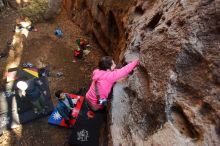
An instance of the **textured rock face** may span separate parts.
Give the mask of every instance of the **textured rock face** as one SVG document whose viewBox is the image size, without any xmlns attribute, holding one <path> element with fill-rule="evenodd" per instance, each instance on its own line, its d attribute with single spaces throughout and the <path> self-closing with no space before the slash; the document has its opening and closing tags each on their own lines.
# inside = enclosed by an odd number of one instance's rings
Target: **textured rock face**
<svg viewBox="0 0 220 146">
<path fill-rule="evenodd" d="M 52 19 L 59 14 L 61 10 L 62 0 L 48 0 L 48 9 L 45 11 L 44 18 L 48 20 L 51 19 Z"/>
<path fill-rule="evenodd" d="M 77 23 L 89 34 L 93 35 L 97 40 L 97 41 L 102 48 L 107 52 L 111 54 L 115 54 L 118 58 L 120 52 L 123 50 L 126 45 L 125 34 L 126 25 L 127 21 L 128 17 L 128 15 L 126 19 L 126 13 L 132 5 L 134 2 L 130 0 L 121 0 L 116 2 L 111 0 L 110 1 L 96 0 L 91 1 L 87 0 L 65 0 L 64 2 L 66 9 L 67 9 L 72 20 Z M 122 46 L 123 47 L 118 47 L 118 46 Z"/>
<path fill-rule="evenodd" d="M 114 98 L 112 102 L 111 121 L 110 127 L 113 145 L 168 145 L 220 145 L 220 31 L 219 10 L 220 2 L 217 0 L 151 0 L 144 1 L 138 0 L 120 0 L 116 1 L 110 0 L 106 1 L 98 0 L 65 0 L 64 4 L 69 13 L 70 18 L 81 26 L 88 34 L 92 34 L 103 49 L 108 53 L 114 56 L 117 61 L 129 60 L 132 56 L 139 56 L 141 64 L 128 79 L 117 84 L 114 89 Z"/>
</svg>

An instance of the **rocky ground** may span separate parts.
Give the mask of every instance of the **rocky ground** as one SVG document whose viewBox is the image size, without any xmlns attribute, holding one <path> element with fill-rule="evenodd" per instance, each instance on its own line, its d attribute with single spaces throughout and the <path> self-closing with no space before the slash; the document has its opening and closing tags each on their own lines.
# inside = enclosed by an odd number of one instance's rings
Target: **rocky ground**
<svg viewBox="0 0 220 146">
<path fill-rule="evenodd" d="M 0 15 L 0 52 L 9 52 L 9 56 L 0 59 L 0 74 L 1 78 L 0 82 L 3 89 L 4 85 L 3 77 L 6 69 L 13 61 L 18 60 L 20 65 L 25 62 L 30 62 L 39 67 L 49 66 L 50 68 L 51 75 L 48 79 L 51 93 L 51 97 L 55 105 L 57 102 L 54 96 L 54 92 L 59 89 L 69 92 L 72 90 L 87 86 L 90 84 L 91 72 L 95 67 L 99 59 L 103 54 L 91 37 L 83 34 L 79 27 L 69 20 L 64 12 L 54 20 L 49 22 L 44 22 L 36 24 L 35 27 L 39 30 L 36 32 L 30 32 L 27 38 L 23 36 L 14 36 L 15 19 L 20 15 L 15 11 L 9 9 Z M 67 140 L 72 130 L 53 126 L 47 124 L 48 117 L 45 117 L 23 125 L 15 129 L 3 132 L 3 136 L 0 137 L 0 145 L 5 146 L 13 145 L 14 146 L 43 146 L 41 145 L 50 146 L 55 146 L 68 145 Z M 83 37 L 89 40 L 91 47 L 91 51 L 85 59 L 79 62 L 73 63 L 73 50 L 76 46 L 75 41 L 76 37 Z M 6 47 L 7 42 L 13 40 L 14 37 L 20 40 L 20 49 L 11 50 Z M 58 25 L 63 30 L 64 34 L 63 38 L 56 38 L 54 31 Z M 64 76 L 60 77 L 56 76 L 57 72 L 62 72 Z"/>
</svg>

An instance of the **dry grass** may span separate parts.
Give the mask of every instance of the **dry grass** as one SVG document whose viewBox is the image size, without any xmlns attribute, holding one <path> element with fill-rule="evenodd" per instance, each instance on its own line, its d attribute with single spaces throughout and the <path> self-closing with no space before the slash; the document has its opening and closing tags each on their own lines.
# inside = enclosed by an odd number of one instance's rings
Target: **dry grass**
<svg viewBox="0 0 220 146">
<path fill-rule="evenodd" d="M 43 15 L 48 8 L 48 0 L 30 0 L 30 2 L 24 7 L 20 9 L 21 14 L 26 16 L 30 18 L 33 22 L 36 22 L 42 20 L 43 16 Z"/>
</svg>

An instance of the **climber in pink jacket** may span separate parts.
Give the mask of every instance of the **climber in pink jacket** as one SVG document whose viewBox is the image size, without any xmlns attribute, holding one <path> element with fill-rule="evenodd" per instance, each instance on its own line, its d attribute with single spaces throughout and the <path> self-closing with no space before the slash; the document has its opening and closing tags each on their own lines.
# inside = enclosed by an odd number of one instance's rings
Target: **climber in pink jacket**
<svg viewBox="0 0 220 146">
<path fill-rule="evenodd" d="M 109 94 L 114 83 L 120 79 L 126 76 L 139 64 L 139 60 L 138 59 L 134 60 L 130 63 L 120 69 L 115 69 L 116 66 L 112 58 L 113 57 L 108 56 L 104 56 L 99 63 L 99 69 L 95 69 L 93 72 L 92 83 L 87 93 L 86 94 L 86 99 L 89 105 L 92 109 L 92 110 L 96 111 L 100 109 L 103 109 L 104 105 L 100 104 L 97 94 L 97 93 L 96 89 L 97 86 L 100 97 L 100 99 L 105 99 L 107 100 Z M 95 88 L 95 83 L 96 85 L 96 86 Z"/>
</svg>

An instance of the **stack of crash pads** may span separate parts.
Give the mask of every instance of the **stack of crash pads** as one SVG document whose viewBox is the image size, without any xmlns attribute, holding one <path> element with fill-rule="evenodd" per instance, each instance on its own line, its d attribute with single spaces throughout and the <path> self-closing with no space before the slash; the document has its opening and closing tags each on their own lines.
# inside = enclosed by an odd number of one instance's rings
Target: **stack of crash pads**
<svg viewBox="0 0 220 146">
<path fill-rule="evenodd" d="M 84 97 L 82 96 L 77 95 L 73 94 L 69 94 L 70 96 L 74 101 L 73 103 L 75 103 L 76 100 L 76 106 L 74 108 L 72 113 L 75 118 L 75 119 L 70 120 L 71 125 L 73 125 L 74 126 L 76 122 L 79 115 L 79 113 L 81 109 L 84 99 Z M 65 124 L 65 120 L 63 119 L 59 113 L 56 108 L 55 108 L 48 120 L 48 123 L 51 124 L 59 126 L 68 128 L 68 126 L 69 125 Z"/>
<path fill-rule="evenodd" d="M 0 127 L 1 129 L 6 127 L 9 128 L 14 128 L 18 126 L 20 124 L 26 123 L 33 120 L 41 117 L 51 113 L 53 109 L 53 104 L 50 97 L 50 93 L 47 80 L 46 77 L 40 77 L 39 78 L 38 73 L 36 68 L 27 68 L 25 69 L 15 68 L 8 71 L 7 77 L 6 90 L 2 91 L 0 91 Z M 27 78 L 29 79 L 36 78 L 44 84 L 39 85 L 41 86 L 41 92 L 43 92 L 47 94 L 43 94 L 45 101 L 46 105 L 48 106 L 47 113 L 43 115 L 34 113 L 33 105 L 30 102 L 26 97 L 20 97 L 18 93 L 18 89 L 16 87 L 16 83 L 19 78 Z"/>
</svg>

